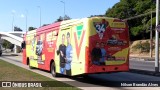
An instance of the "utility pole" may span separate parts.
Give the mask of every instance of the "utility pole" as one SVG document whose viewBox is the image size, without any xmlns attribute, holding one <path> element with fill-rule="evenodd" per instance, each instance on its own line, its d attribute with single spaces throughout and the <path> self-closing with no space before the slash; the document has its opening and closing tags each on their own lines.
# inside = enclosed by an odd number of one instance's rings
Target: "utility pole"
<svg viewBox="0 0 160 90">
<path fill-rule="evenodd" d="M 65 2 L 63 1 L 59 1 L 64 4 L 64 14 L 63 21 L 65 18 Z"/>
<path fill-rule="evenodd" d="M 14 17 L 15 11 L 12 11 L 12 30 L 14 33 Z"/>
<path fill-rule="evenodd" d="M 156 28 L 156 34 L 155 47 L 155 73 L 158 73 L 159 71 L 159 35 L 158 28 Z M 159 22 L 159 0 L 156 0 L 156 26 L 158 26 Z"/>
<path fill-rule="evenodd" d="M 151 20 L 150 33 L 150 57 L 152 57 L 152 41 L 153 43 L 152 39 L 153 41 L 152 36 L 152 8 L 151 11 Z"/>
<path fill-rule="evenodd" d="M 41 7 L 40 6 L 36 6 L 39 8 L 40 12 L 39 11 L 40 17 L 39 16 L 40 21 L 40 28 L 41 26 Z"/>
<path fill-rule="evenodd" d="M 28 19 L 27 21 L 28 17 L 27 14 L 28 16 L 28 10 L 26 10 L 26 33 L 28 30 L 28 25 L 27 27 L 28 21 Z"/>
</svg>

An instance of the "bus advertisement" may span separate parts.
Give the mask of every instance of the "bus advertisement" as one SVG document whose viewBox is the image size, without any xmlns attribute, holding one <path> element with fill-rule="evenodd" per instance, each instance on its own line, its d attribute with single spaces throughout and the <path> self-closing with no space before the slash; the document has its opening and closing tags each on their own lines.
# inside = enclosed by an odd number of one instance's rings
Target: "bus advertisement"
<svg viewBox="0 0 160 90">
<path fill-rule="evenodd" d="M 101 17 L 91 17 L 89 18 L 67 20 L 48 25 L 43 27 L 41 27 L 35 30 L 29 31 L 25 34 L 24 38 L 24 42 L 22 43 L 23 53 L 23 63 L 27 65 L 31 68 L 37 68 L 45 70 L 50 71 L 53 76 L 58 76 L 58 74 L 62 74 L 72 76 L 84 74 L 104 73 L 111 72 L 115 72 L 128 71 L 129 69 L 129 37 L 128 26 L 127 22 L 120 19 L 115 18 Z"/>
</svg>

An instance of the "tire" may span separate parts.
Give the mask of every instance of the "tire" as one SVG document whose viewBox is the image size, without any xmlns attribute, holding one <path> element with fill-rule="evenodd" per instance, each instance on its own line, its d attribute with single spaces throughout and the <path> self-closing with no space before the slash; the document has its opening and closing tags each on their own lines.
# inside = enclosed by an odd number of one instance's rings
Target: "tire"
<svg viewBox="0 0 160 90">
<path fill-rule="evenodd" d="M 56 63 L 52 62 L 51 67 L 51 73 L 53 77 L 58 77 L 59 75 L 60 74 L 56 73 L 56 69 L 55 64 Z"/>
<path fill-rule="evenodd" d="M 0 49 L 0 57 L 2 55 L 2 51 Z"/>
</svg>

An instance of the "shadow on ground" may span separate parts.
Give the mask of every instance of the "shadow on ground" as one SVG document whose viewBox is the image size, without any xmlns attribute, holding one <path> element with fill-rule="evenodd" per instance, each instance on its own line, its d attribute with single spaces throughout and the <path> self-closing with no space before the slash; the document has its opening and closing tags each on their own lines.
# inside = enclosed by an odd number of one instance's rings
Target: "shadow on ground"
<svg viewBox="0 0 160 90">
<path fill-rule="evenodd" d="M 153 71 L 142 70 L 134 69 L 130 69 L 131 74 L 132 73 L 136 73 L 146 75 L 148 75 L 160 77 L 160 72 L 158 73 L 157 73 Z"/>
</svg>

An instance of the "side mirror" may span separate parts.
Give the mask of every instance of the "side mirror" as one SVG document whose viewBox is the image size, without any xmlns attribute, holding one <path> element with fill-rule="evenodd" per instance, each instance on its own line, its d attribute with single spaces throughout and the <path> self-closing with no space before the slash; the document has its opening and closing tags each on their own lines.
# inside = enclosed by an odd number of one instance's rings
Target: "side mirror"
<svg viewBox="0 0 160 90">
<path fill-rule="evenodd" d="M 26 48 L 26 44 L 24 40 L 21 45 L 21 48 L 24 49 Z"/>
</svg>

